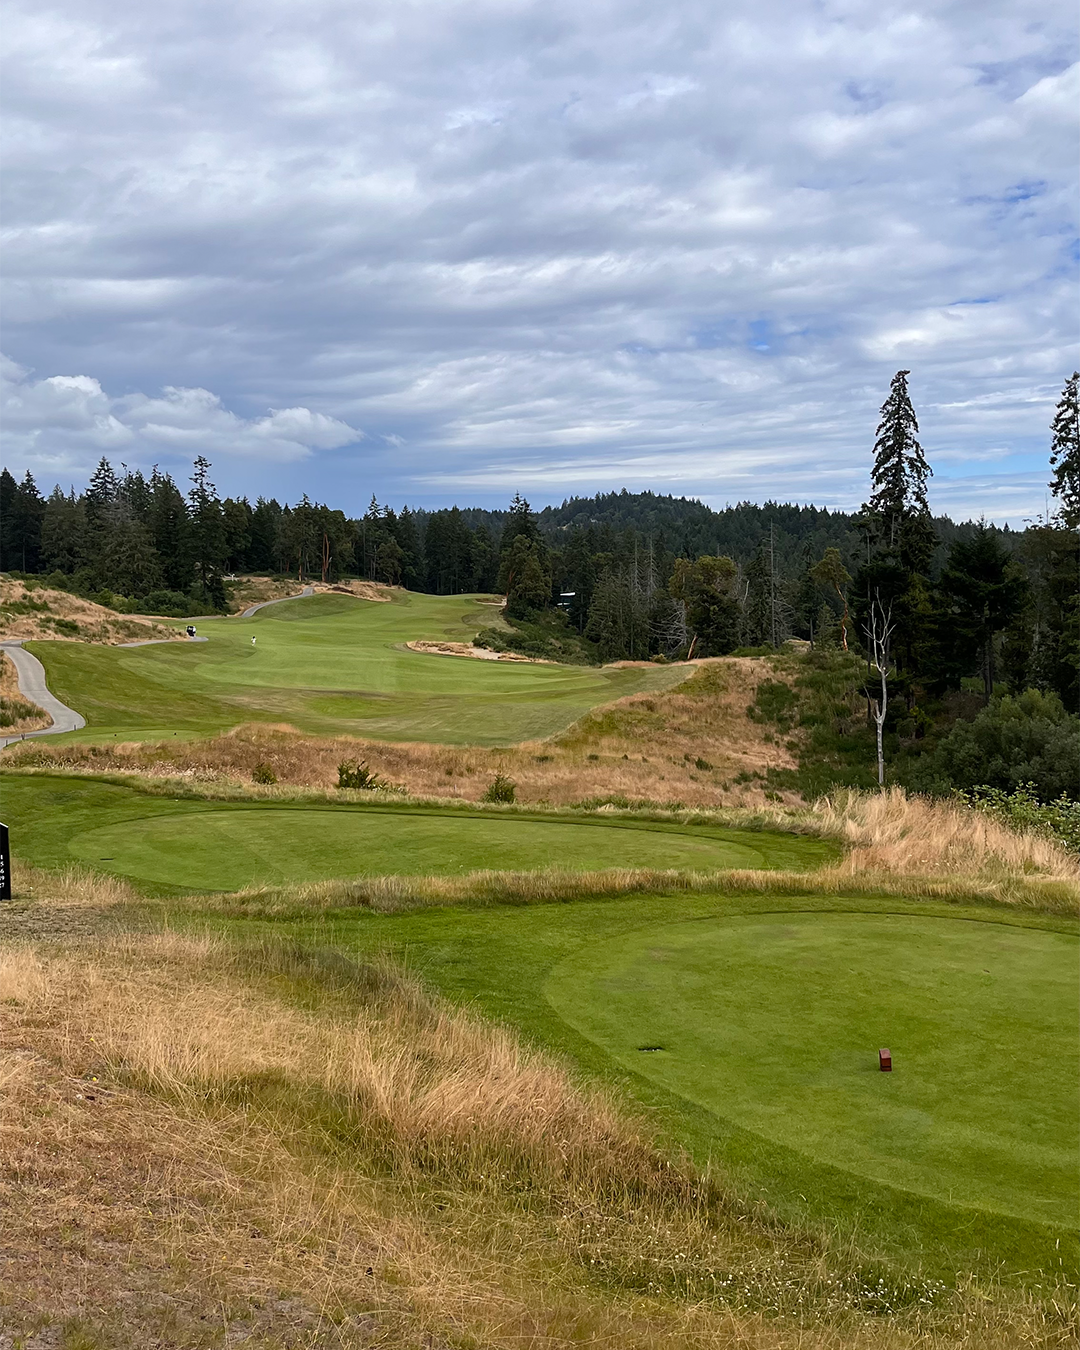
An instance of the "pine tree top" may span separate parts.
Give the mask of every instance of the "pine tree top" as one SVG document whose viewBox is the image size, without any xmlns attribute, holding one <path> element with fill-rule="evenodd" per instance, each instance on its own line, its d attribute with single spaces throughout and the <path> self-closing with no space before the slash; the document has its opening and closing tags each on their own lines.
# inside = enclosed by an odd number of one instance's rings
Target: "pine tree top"
<svg viewBox="0 0 1080 1350">
<path fill-rule="evenodd" d="M 1051 424 L 1052 433 L 1050 463 L 1054 471 L 1050 489 L 1061 502 L 1060 519 L 1069 528 L 1080 526 L 1080 372 L 1075 372 L 1066 381 Z"/>
<path fill-rule="evenodd" d="M 926 493 L 926 482 L 932 472 L 918 439 L 919 425 L 908 391 L 907 380 L 910 371 L 900 370 L 892 379 L 889 395 L 882 407 L 874 447 L 874 461 L 871 478 L 874 491 L 864 510 L 885 520 L 892 535 L 902 521 L 919 516 L 928 518 L 930 513 Z"/>
</svg>

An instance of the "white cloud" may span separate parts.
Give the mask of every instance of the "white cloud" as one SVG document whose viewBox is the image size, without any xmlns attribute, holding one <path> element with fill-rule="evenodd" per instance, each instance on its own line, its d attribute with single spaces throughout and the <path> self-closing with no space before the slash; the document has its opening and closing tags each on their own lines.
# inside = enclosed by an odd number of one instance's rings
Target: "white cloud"
<svg viewBox="0 0 1080 1350">
<path fill-rule="evenodd" d="M 237 457 L 280 464 L 307 458 L 316 450 L 336 449 L 362 439 L 363 433 L 343 422 L 303 407 L 273 410 L 265 417 L 244 419 L 224 408 L 219 397 L 207 390 L 167 387 L 157 399 L 140 393 L 113 398 L 106 394 L 97 380 L 87 376 L 53 376 L 38 380 L 10 359 L 0 356 L 0 407 L 7 451 L 48 482 L 48 474 L 75 474 L 85 477 L 101 454 L 136 463 L 192 459 L 197 455 Z"/>
<path fill-rule="evenodd" d="M 313 495 L 446 500 L 534 483 L 549 497 L 583 482 L 603 489 L 635 481 L 706 494 L 863 498 L 876 413 L 895 368 L 909 367 L 928 454 L 956 472 L 995 460 L 1006 474 L 1045 474 L 1047 424 L 1057 390 L 1075 364 L 1075 12 L 1065 0 L 1021 7 L 1003 0 L 836 0 L 810 7 L 772 0 L 646 5 L 640 0 L 454 0 L 419 6 L 239 0 L 170 8 L 123 0 L 14 0 L 7 22 L 6 314 L 9 350 L 25 368 L 87 376 L 19 381 L 4 455 L 13 468 L 59 465 L 76 478 L 99 453 L 188 456 L 193 446 L 243 462 L 248 492 L 275 492 L 301 460 Z M 370 433 L 363 457 L 343 453 L 358 423 Z"/>
</svg>

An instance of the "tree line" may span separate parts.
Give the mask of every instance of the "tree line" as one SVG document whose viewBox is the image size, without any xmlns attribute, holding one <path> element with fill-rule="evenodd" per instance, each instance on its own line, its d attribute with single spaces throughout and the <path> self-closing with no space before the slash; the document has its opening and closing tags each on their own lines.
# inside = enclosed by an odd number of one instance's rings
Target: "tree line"
<svg viewBox="0 0 1080 1350">
<path fill-rule="evenodd" d="M 506 615 L 528 641 L 530 626 L 574 637 L 577 659 L 676 659 L 779 646 L 790 637 L 865 653 L 881 680 L 880 716 L 889 697 L 913 715 L 921 690 L 935 697 L 975 675 L 989 697 L 996 684 L 1054 691 L 1074 713 L 1080 706 L 1077 527 L 1080 523 L 1080 439 L 1076 374 L 1067 381 L 1051 427 L 1050 458 L 1057 515 L 1018 532 L 931 517 L 925 488 L 932 471 L 923 451 L 905 370 L 893 379 L 873 444 L 870 497 L 857 514 L 770 503 L 713 510 L 699 502 L 647 493 L 609 493 L 537 512 L 518 494 L 504 513 L 462 508 L 429 511 L 371 503 L 361 518 L 304 497 L 295 505 L 217 495 L 208 460 L 199 456 L 184 487 L 156 467 L 149 475 L 101 460 L 82 494 L 56 488 L 45 498 L 28 472 L 20 483 L 5 469 L 0 475 L 0 569 L 50 577 L 54 584 L 127 607 L 177 615 L 226 607 L 228 575 L 248 572 L 333 581 L 350 575 L 436 594 L 498 592 L 507 596 Z"/>
</svg>

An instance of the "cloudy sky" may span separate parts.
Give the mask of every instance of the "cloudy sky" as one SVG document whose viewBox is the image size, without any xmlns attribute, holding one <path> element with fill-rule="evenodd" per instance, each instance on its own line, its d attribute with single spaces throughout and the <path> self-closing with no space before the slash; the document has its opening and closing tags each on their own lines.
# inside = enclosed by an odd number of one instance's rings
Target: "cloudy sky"
<svg viewBox="0 0 1080 1350">
<path fill-rule="evenodd" d="M 909 367 L 938 509 L 1018 522 L 1044 509 L 1048 420 L 1077 355 L 1076 105 L 1080 86 L 1073 0 L 729 0 L 177 0 L 26 0 L 6 6 L 4 462 L 42 483 L 82 484 L 99 456 L 187 476 L 192 455 L 207 453 L 222 491 L 317 497 L 359 511 L 373 492 L 395 504 L 502 503 L 518 488 L 536 503 L 625 486 L 699 496 L 712 504 L 774 497 L 850 508 L 863 500 L 877 410 L 895 370 Z"/>
</svg>

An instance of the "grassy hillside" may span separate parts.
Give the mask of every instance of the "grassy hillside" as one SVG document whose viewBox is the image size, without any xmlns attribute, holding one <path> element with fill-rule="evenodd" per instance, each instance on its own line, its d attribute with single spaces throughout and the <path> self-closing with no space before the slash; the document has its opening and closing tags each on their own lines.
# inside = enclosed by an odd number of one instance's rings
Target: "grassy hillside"
<svg viewBox="0 0 1080 1350">
<path fill-rule="evenodd" d="M 678 669 L 685 677 L 671 687 L 632 694 L 594 709 L 552 738 L 504 748 L 442 746 L 415 742 L 388 743 L 343 736 L 313 736 L 272 724 L 248 723 L 227 734 L 197 739 L 168 735 L 164 739 L 139 741 L 122 732 L 91 742 L 64 740 L 11 749 L 5 755 L 5 764 L 110 772 L 120 771 L 208 782 L 249 782 L 258 766 L 269 767 L 280 784 L 330 788 L 337 784 L 337 767 L 344 760 L 362 757 L 385 779 L 415 795 L 479 800 L 499 772 L 513 779 L 520 802 L 566 805 L 581 804 L 624 806 L 647 803 L 710 807 L 762 804 L 767 793 L 796 800 L 786 775 L 783 787 L 773 778 L 777 771 L 796 769 L 798 761 L 771 723 L 752 715 L 757 688 L 776 681 L 772 663 L 760 658 L 724 658 Z M 649 677 L 650 669 L 603 671 L 617 677 Z M 429 662 L 473 666 L 463 659 L 429 657 Z"/>
<path fill-rule="evenodd" d="M 206 736 L 249 721 L 284 722 L 317 735 L 352 734 L 374 739 L 496 745 L 551 735 L 596 705 L 638 690 L 663 688 L 684 676 L 679 669 L 586 669 L 432 656 L 405 650 L 405 642 L 418 639 L 467 639 L 490 620 L 491 609 L 474 597 L 438 597 L 396 592 L 391 603 L 376 603 L 332 593 L 277 604 L 246 620 L 236 617 L 201 620 L 198 626 L 207 643 L 121 650 L 35 643 L 31 648 L 46 667 L 52 691 L 86 717 L 88 726 L 75 739 L 146 739 L 174 734 Z"/>
</svg>

